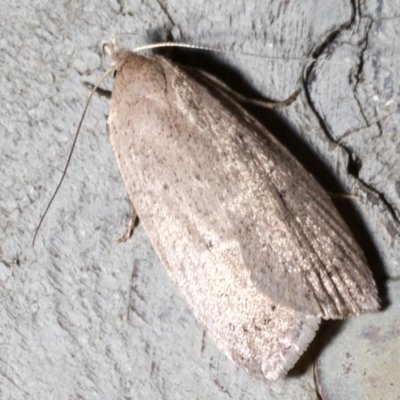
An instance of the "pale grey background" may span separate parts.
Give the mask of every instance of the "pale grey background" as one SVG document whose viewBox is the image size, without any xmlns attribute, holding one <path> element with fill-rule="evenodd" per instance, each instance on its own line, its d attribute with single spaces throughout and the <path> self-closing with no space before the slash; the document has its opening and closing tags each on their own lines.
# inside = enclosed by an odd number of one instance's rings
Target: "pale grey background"
<svg viewBox="0 0 400 400">
<path fill-rule="evenodd" d="M 107 99 L 95 97 L 86 117 L 68 175 L 42 227 L 34 249 L 31 245 L 34 230 L 59 180 L 89 91 L 82 82 L 96 83 L 110 61 L 102 55 L 101 42 L 117 32 L 134 32 L 139 34 L 123 40 L 132 47 L 152 42 L 170 29 L 176 40 L 268 56 L 287 57 L 291 61 L 243 56 L 195 55 L 223 63 L 222 77 L 233 67 L 244 85 L 271 99 L 284 99 L 300 86 L 304 89 L 295 104 L 276 113 L 282 121 L 268 125 L 278 137 L 288 143 L 327 189 L 359 195 L 360 200 L 337 202 L 366 253 L 374 273 L 381 282 L 400 277 L 399 217 L 400 213 L 399 59 L 400 1 L 242 1 L 182 2 L 169 0 L 81 1 L 52 2 L 43 0 L 1 4 L 0 27 L 1 64 L 0 249 L 0 399 L 317 399 L 313 362 L 304 362 L 298 372 L 270 386 L 254 380 L 235 366 L 206 338 L 156 257 L 140 225 L 129 242 L 117 246 L 113 243 L 125 230 L 129 213 L 127 198 L 106 133 Z M 312 55 L 333 61 L 320 64 L 307 73 L 304 69 Z M 261 122 L 268 124 L 272 113 L 258 109 Z M 322 389 L 323 398 L 335 398 Z M 381 293 L 384 298 L 386 285 L 381 283 Z M 399 395 L 386 389 L 385 395 Z M 338 335 L 347 338 L 344 328 Z"/>
</svg>

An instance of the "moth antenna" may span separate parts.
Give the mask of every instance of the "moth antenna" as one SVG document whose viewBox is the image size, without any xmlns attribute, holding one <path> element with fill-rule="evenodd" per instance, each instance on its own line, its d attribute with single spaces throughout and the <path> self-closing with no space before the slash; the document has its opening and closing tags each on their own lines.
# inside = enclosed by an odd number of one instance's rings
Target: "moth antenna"
<svg viewBox="0 0 400 400">
<path fill-rule="evenodd" d="M 253 53 L 236 51 L 220 48 L 210 47 L 198 45 L 194 45 L 185 43 L 169 42 L 165 42 L 163 43 L 157 43 L 146 45 L 140 46 L 133 49 L 132 48 L 132 52 L 136 53 L 141 51 L 150 50 L 158 48 L 171 47 L 186 48 L 196 50 L 200 50 L 216 52 L 224 54 L 228 54 L 244 56 L 263 58 L 273 60 L 296 61 L 304 61 L 325 63 L 342 65 L 351 66 L 351 65 L 345 62 L 336 61 L 328 60 L 322 60 L 317 58 L 311 57 L 288 57 L 278 56 L 262 55 Z"/>
<path fill-rule="evenodd" d="M 94 94 L 98 88 L 107 76 L 114 70 L 114 65 L 113 67 L 108 68 L 96 85 L 93 88 L 91 92 L 87 101 L 79 123 L 75 135 L 67 161 L 60 180 L 43 214 L 35 231 L 34 238 L 33 236 L 32 246 L 34 246 L 35 242 L 37 236 L 41 226 L 60 188 L 66 175 L 67 170 L 70 164 L 72 156 L 78 137 L 83 121 L 92 98 Z"/>
<path fill-rule="evenodd" d="M 166 47 L 175 47 L 186 48 L 196 50 L 200 50 L 216 52 L 224 54 L 228 54 L 245 56 L 263 58 L 275 60 L 294 61 L 304 61 L 326 63 L 342 65 L 351 66 L 351 64 L 345 62 L 329 60 L 323 60 L 313 57 L 288 57 L 278 56 L 262 55 L 253 53 L 236 51 L 226 49 L 222 48 L 205 46 L 185 43 L 171 42 L 161 42 L 140 46 L 131 50 L 135 53 L 142 51 Z M 138 35 L 132 32 L 125 32 L 117 34 L 111 36 L 110 41 L 114 47 L 119 48 L 117 41 L 118 37 L 126 35 Z M 103 46 L 103 50 L 105 46 L 109 47 L 108 42 Z"/>
</svg>

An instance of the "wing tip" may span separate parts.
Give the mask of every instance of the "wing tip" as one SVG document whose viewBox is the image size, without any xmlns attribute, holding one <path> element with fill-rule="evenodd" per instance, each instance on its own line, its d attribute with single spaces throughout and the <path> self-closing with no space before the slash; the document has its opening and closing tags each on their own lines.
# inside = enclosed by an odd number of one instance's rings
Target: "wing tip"
<svg viewBox="0 0 400 400">
<path fill-rule="evenodd" d="M 276 351 L 267 357 L 244 359 L 236 357 L 238 355 L 231 352 L 230 356 L 233 361 L 247 372 L 251 376 L 256 379 L 263 381 L 268 385 L 285 377 L 290 370 L 294 367 L 300 358 L 306 351 L 315 336 L 321 321 L 319 317 L 300 317 L 301 319 L 298 328 L 297 334 L 294 340 L 290 343 L 288 342 L 285 347 L 282 345 L 276 349 Z"/>
</svg>

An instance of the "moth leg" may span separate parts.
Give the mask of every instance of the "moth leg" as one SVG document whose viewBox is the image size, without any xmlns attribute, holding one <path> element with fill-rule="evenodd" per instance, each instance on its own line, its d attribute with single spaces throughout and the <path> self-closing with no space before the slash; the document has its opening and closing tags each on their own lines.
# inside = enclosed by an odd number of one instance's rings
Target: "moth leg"
<svg viewBox="0 0 400 400">
<path fill-rule="evenodd" d="M 282 101 L 270 101 L 248 98 L 237 93 L 236 94 L 236 95 L 241 102 L 254 105 L 257 106 L 270 109 L 283 108 L 288 106 L 294 102 L 301 91 L 301 88 L 298 88 L 295 92 L 286 99 Z"/>
<path fill-rule="evenodd" d="M 126 231 L 122 237 L 117 240 L 116 244 L 122 243 L 128 240 L 132 235 L 137 224 L 138 220 L 138 216 L 133 205 L 131 201 L 129 199 L 130 209 L 130 219 Z"/>
<path fill-rule="evenodd" d="M 361 197 L 357 195 L 351 194 L 341 193 L 327 192 L 331 198 L 332 199 L 337 199 L 344 200 L 342 199 L 349 200 L 361 200 Z"/>
<path fill-rule="evenodd" d="M 263 107 L 272 109 L 277 108 L 283 108 L 288 106 L 294 102 L 301 91 L 301 88 L 299 88 L 290 96 L 286 99 L 282 101 L 271 102 L 263 101 L 264 100 L 248 99 L 244 98 L 243 101 L 248 103 L 257 105 Z"/>
<path fill-rule="evenodd" d="M 104 97 L 108 99 L 111 99 L 112 93 L 111 91 L 98 87 L 96 90 L 97 95 Z M 96 86 L 88 82 L 83 82 L 83 85 L 87 87 L 88 89 L 93 90 L 95 87 Z"/>
<path fill-rule="evenodd" d="M 207 73 L 203 71 L 196 70 L 196 74 L 197 73 L 207 80 L 217 85 L 218 89 L 224 92 L 234 96 L 239 102 L 250 104 L 262 107 L 271 109 L 287 107 L 294 102 L 301 91 L 301 88 L 299 88 L 290 96 L 286 99 L 282 101 L 271 101 L 254 99 L 246 97 L 235 91 L 230 88 L 217 78 L 212 75 Z"/>
</svg>

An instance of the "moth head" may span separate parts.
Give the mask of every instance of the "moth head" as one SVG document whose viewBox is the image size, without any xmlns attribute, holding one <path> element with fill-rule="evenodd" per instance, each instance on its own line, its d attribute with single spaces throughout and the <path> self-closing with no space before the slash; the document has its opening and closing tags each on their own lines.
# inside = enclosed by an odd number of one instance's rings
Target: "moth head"
<svg viewBox="0 0 400 400">
<path fill-rule="evenodd" d="M 109 41 L 103 43 L 102 45 L 103 53 L 105 53 L 110 57 L 112 61 L 111 64 L 111 68 L 114 68 L 114 71 L 118 69 L 119 66 L 123 60 L 126 60 L 127 56 L 127 55 L 132 52 L 128 50 L 120 47 L 117 41 L 117 35 L 113 35 L 110 39 Z"/>
</svg>

